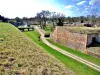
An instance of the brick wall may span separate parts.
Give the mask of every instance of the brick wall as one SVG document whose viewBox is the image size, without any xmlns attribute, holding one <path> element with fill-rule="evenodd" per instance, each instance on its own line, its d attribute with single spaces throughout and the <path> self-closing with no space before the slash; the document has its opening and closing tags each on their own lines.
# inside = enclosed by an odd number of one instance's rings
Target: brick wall
<svg viewBox="0 0 100 75">
<path fill-rule="evenodd" d="M 87 34 L 74 33 L 70 32 L 64 28 L 60 26 L 57 26 L 53 32 L 51 34 L 51 39 L 57 43 L 59 43 L 70 48 L 83 52 L 86 52 L 87 36 Z"/>
</svg>

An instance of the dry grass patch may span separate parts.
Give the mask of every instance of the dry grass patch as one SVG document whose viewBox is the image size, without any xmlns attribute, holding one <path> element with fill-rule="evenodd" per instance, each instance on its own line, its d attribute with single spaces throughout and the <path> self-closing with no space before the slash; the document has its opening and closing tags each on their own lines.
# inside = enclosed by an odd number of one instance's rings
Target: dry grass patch
<svg viewBox="0 0 100 75">
<path fill-rule="evenodd" d="M 63 26 L 63 28 L 65 28 L 70 31 L 72 32 L 81 33 L 91 34 L 92 33 L 100 33 L 100 27 L 96 28 L 98 27 L 69 27 Z"/>
<path fill-rule="evenodd" d="M 4 23 L 0 23 L 0 75 L 74 75 L 74 72 L 73 72 L 64 66 L 61 62 L 47 54 L 47 52 L 46 52 L 42 49 L 34 44 L 31 39 L 29 39 L 26 35 L 21 32 L 16 28 L 10 24 Z"/>
</svg>

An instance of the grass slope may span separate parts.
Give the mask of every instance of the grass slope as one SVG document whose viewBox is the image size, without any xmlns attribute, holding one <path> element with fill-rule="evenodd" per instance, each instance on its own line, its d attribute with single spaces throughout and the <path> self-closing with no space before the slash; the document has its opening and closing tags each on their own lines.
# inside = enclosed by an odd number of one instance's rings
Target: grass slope
<svg viewBox="0 0 100 75">
<path fill-rule="evenodd" d="M 50 34 L 52 32 L 53 26 L 51 25 L 47 25 L 45 29 L 45 33 L 48 34 Z"/>
<path fill-rule="evenodd" d="M 74 75 L 74 72 L 73 72 L 67 68 L 59 61 L 52 57 L 48 54 L 43 49 L 38 46 L 37 46 L 33 43 L 31 39 L 21 32 L 16 28 L 10 24 L 4 23 L 0 23 L 0 75 Z M 34 34 L 37 36 L 38 36 L 38 34 Z M 36 40 L 37 40 L 37 38 L 33 39 Z"/>
<path fill-rule="evenodd" d="M 54 42 L 50 39 L 47 39 L 50 43 L 64 50 L 76 55 L 82 58 L 94 63 L 98 65 L 100 65 L 100 58 L 96 58 L 92 56 L 85 54 L 82 53 L 72 49 L 59 44 Z"/>
<path fill-rule="evenodd" d="M 33 41 L 34 42 L 41 46 L 42 47 L 48 52 L 52 55 L 54 56 L 58 59 L 63 63 L 64 63 L 66 67 L 68 67 L 75 72 L 76 75 L 99 75 L 100 73 L 90 68 L 85 65 L 78 62 L 62 54 L 56 51 L 45 44 L 41 41 L 37 41 L 39 40 L 38 37 L 39 36 L 38 32 L 34 31 L 29 31 L 31 32 L 25 32 L 26 35 L 30 37 Z"/>
<path fill-rule="evenodd" d="M 99 33 L 100 32 L 100 28 L 96 27 L 98 28 L 92 27 L 62 27 L 72 32 L 83 33 L 89 34 L 94 33 Z"/>
</svg>

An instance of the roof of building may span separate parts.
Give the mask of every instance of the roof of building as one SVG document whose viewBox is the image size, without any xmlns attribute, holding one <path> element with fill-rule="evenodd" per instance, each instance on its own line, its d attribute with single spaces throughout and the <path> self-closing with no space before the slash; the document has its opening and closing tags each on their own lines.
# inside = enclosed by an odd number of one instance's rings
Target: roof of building
<svg viewBox="0 0 100 75">
<path fill-rule="evenodd" d="M 72 32 L 78 33 L 91 34 L 95 34 L 100 33 L 100 27 L 63 27 Z"/>
</svg>

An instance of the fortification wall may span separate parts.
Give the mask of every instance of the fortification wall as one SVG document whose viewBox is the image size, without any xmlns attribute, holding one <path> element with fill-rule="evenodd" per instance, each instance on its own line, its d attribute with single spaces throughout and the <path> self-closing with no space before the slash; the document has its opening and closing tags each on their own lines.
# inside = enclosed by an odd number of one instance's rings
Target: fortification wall
<svg viewBox="0 0 100 75">
<path fill-rule="evenodd" d="M 51 39 L 57 43 L 59 43 L 70 48 L 83 52 L 88 52 L 86 50 L 87 38 L 87 34 L 74 33 L 70 32 L 64 28 L 59 26 L 57 26 L 53 32 L 52 34 L 51 32 Z"/>
<path fill-rule="evenodd" d="M 87 44 L 87 46 L 91 44 L 94 37 L 96 38 L 96 42 L 97 40 L 97 34 L 91 34 L 87 36 L 87 41 L 88 39 Z"/>
<path fill-rule="evenodd" d="M 87 37 L 87 46 L 91 44 L 94 37 L 95 39 L 96 37 L 96 41 L 99 42 L 100 42 L 100 34 L 89 34 Z"/>
</svg>

